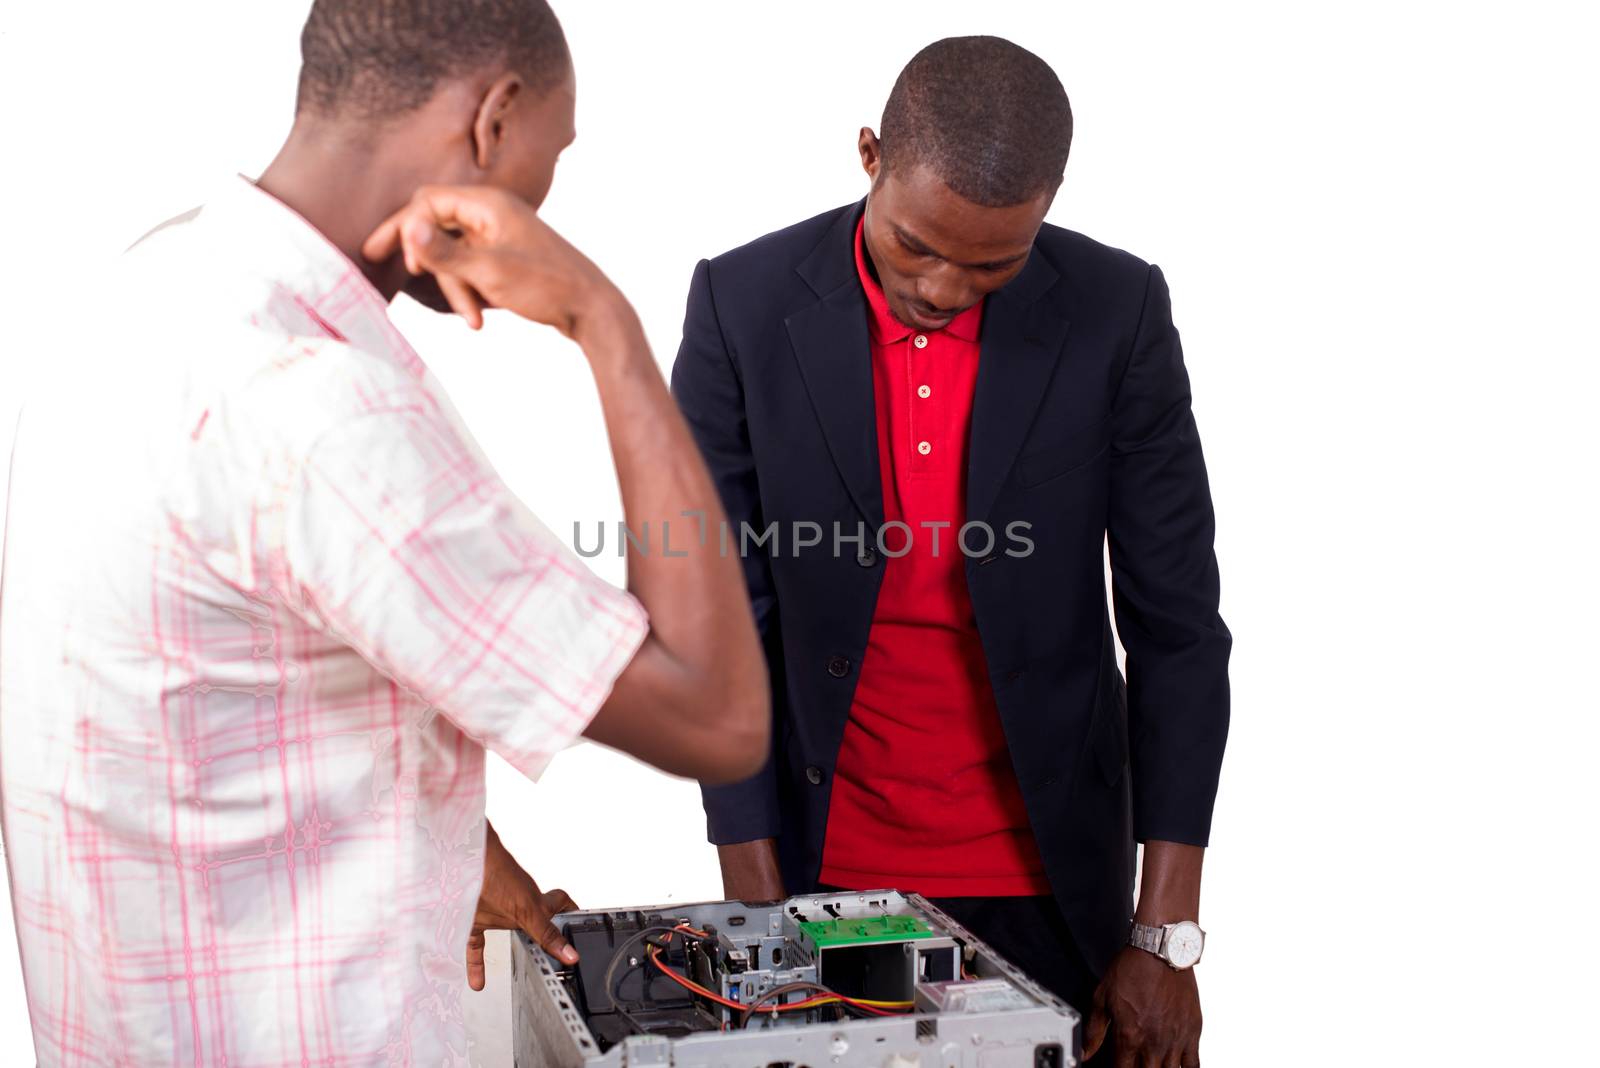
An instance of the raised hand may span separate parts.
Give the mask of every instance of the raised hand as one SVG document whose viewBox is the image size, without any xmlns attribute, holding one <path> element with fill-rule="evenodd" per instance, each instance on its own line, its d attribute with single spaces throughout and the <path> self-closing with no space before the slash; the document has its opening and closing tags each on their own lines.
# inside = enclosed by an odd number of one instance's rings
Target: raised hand
<svg viewBox="0 0 1600 1068">
<path fill-rule="evenodd" d="M 526 202 L 505 191 L 483 186 L 426 186 L 418 189 L 408 204 L 385 220 L 364 242 L 362 252 L 372 262 L 382 262 L 400 253 L 410 274 L 432 273 L 451 307 L 474 329 L 481 328 L 484 308 L 502 308 L 535 322 L 553 326 L 576 341 L 585 322 L 596 313 L 626 307 L 626 300 L 599 268 L 546 224 Z"/>
</svg>

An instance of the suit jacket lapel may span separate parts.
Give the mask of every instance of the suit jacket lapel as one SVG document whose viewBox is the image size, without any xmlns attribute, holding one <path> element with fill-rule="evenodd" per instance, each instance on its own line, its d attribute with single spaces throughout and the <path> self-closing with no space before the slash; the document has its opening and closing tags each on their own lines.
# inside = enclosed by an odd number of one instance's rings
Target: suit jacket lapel
<svg viewBox="0 0 1600 1068">
<path fill-rule="evenodd" d="M 1039 298 L 1053 286 L 1060 275 L 1035 251 L 1018 277 L 988 298 L 981 335 L 980 359 L 969 437 L 966 518 L 968 522 L 985 520 L 1022 446 L 1061 353 L 1069 323 Z"/>
<path fill-rule="evenodd" d="M 874 532 L 884 521 L 866 301 L 857 277 L 851 243 L 865 201 L 841 212 L 820 243 L 796 269 L 819 299 L 784 320 L 806 388 L 836 466 L 852 500 Z M 966 505 L 967 521 L 985 520 L 1025 440 L 1065 342 L 1069 323 L 1040 299 L 1060 278 L 1056 270 L 1035 251 L 1018 277 L 988 298 L 981 338 L 980 360 L 969 439 Z"/>
<path fill-rule="evenodd" d="M 884 522 L 866 298 L 857 277 L 851 244 L 864 202 L 842 213 L 827 234 L 797 270 L 820 299 L 784 320 L 805 385 L 833 459 L 851 498 L 872 532 Z"/>
</svg>

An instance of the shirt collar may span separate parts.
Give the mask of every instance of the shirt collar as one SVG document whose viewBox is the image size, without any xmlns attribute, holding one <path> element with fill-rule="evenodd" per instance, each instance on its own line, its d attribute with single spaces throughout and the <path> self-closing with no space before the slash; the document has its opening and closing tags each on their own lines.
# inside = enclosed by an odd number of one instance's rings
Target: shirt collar
<svg viewBox="0 0 1600 1068">
<path fill-rule="evenodd" d="M 857 272 L 869 306 L 869 330 L 874 341 L 881 344 L 903 340 L 913 333 L 913 328 L 902 323 L 892 314 L 881 286 L 868 268 L 863 237 L 864 215 L 857 222 L 853 247 Z M 956 315 L 939 333 L 945 333 L 965 342 L 977 342 L 979 335 L 984 301 L 980 299 L 978 303 Z"/>
<path fill-rule="evenodd" d="M 333 338 L 394 356 L 413 373 L 423 373 L 423 363 L 401 336 L 388 317 L 388 303 L 358 266 L 306 219 L 244 175 L 236 175 L 215 191 L 202 210 L 202 218 L 224 238 L 220 253 L 247 254 L 252 272 L 277 287 Z"/>
</svg>

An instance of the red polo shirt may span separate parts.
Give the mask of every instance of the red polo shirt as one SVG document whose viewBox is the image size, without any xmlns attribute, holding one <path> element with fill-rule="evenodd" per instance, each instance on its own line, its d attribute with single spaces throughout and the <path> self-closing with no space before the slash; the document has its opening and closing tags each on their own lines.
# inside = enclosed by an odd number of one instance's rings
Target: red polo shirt
<svg viewBox="0 0 1600 1068">
<path fill-rule="evenodd" d="M 883 580 L 835 772 L 820 878 L 825 883 L 853 889 L 893 888 L 936 896 L 1006 896 L 1050 893 L 1007 750 L 966 585 L 964 557 L 955 539 L 964 519 L 967 440 L 980 351 L 982 303 L 960 314 L 943 329 L 922 334 L 893 318 L 881 288 L 869 271 L 858 225 L 855 245 L 858 273 L 867 298 L 885 520 L 909 525 L 886 530 Z M 972 534 L 975 549 L 985 540 Z"/>
</svg>

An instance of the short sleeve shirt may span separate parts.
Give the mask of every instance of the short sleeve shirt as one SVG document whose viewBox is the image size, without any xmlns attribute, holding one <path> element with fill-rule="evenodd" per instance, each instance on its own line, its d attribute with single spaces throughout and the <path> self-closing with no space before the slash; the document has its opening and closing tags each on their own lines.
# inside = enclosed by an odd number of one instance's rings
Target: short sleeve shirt
<svg viewBox="0 0 1600 1068">
<path fill-rule="evenodd" d="M 25 406 L 12 460 L 0 619 L 0 806 L 37 1060 L 43 1065 L 187 1063 L 234 1067 L 466 1064 L 463 954 L 482 874 L 485 749 L 534 777 L 584 730 L 648 631 L 644 610 L 631 596 L 594 576 L 501 482 L 361 271 L 288 207 L 240 177 L 205 205 L 158 228 L 125 255 L 110 279 L 84 294 L 84 322 L 62 324 L 59 350 L 27 356 L 58 365 L 57 383 Z"/>
</svg>

